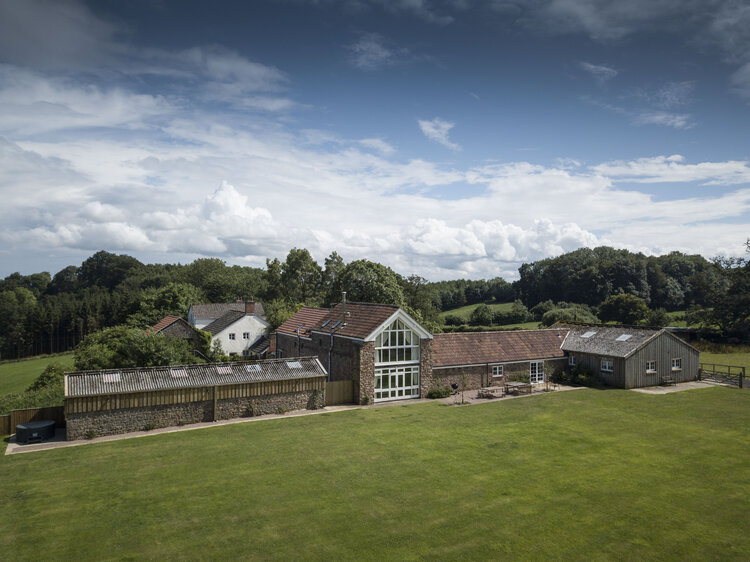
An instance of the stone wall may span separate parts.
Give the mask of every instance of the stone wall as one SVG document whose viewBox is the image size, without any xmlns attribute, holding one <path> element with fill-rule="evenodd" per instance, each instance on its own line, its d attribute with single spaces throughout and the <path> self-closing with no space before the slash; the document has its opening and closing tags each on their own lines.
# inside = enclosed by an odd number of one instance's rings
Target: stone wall
<svg viewBox="0 0 750 562">
<path fill-rule="evenodd" d="M 438 387 L 449 386 L 453 383 L 457 384 L 461 387 L 463 374 L 466 376 L 466 390 L 480 389 L 483 385 L 483 381 L 487 368 L 484 364 L 479 366 L 459 367 L 433 370 L 433 384 Z"/>
<path fill-rule="evenodd" d="M 360 351 L 360 368 L 355 379 L 354 397 L 355 403 L 365 404 L 374 402 L 375 366 L 375 342 L 371 341 L 362 343 Z"/>
<path fill-rule="evenodd" d="M 214 421 L 213 400 L 189 403 L 72 414 L 66 416 L 68 440 L 85 439 L 98 436 L 111 435 L 203 422 Z M 325 403 L 324 392 L 312 390 L 262 396 L 221 400 L 217 402 L 216 420 L 282 413 L 297 410 L 322 408 Z"/>
<path fill-rule="evenodd" d="M 426 398 L 430 388 L 434 385 L 433 380 L 434 373 L 432 365 L 432 356 L 433 340 L 428 338 L 420 339 L 420 398 Z"/>
</svg>

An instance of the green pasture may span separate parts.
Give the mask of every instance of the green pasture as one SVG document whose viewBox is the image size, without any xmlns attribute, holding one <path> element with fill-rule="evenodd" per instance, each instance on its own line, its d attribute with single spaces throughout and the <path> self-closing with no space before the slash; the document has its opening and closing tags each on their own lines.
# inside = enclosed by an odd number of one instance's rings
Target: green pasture
<svg viewBox="0 0 750 562">
<path fill-rule="evenodd" d="M 67 369 L 73 370 L 73 355 L 72 353 L 56 356 L 48 356 L 17 361 L 0 362 L 0 397 L 6 394 L 22 392 L 41 374 L 48 364 L 55 362 L 62 364 Z"/>
<path fill-rule="evenodd" d="M 648 395 L 631 391 L 581 389 L 463 407 L 431 403 L 411 404 L 248 423 L 1 457 L 0 560 L 196 559 L 209 560 L 367 560 L 498 559 L 529 560 L 749 560 L 750 536 L 746 529 L 750 491 L 750 393 L 722 386 L 663 395 Z"/>
</svg>

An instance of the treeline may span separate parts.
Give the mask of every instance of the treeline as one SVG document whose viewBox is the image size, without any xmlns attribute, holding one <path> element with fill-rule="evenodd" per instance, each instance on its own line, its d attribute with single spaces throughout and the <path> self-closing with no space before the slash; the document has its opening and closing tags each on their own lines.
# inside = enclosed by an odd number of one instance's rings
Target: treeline
<svg viewBox="0 0 750 562">
<path fill-rule="evenodd" d="M 321 265 L 317 263 L 306 249 L 290 250 L 285 260 L 267 260 L 266 269 L 228 265 L 216 258 L 199 259 L 189 264 L 144 264 L 132 257 L 100 251 L 77 266 L 69 266 L 52 276 L 46 272 L 24 275 L 13 273 L 0 282 L 0 360 L 71 350 L 89 334 L 112 326 L 123 325 L 145 329 L 170 313 L 185 317 L 191 303 L 226 302 L 252 297 L 262 302 L 273 328 L 277 326 L 303 305 L 328 306 L 340 300 L 342 291 L 347 291 L 347 299 L 354 301 L 394 303 L 407 308 L 428 325 L 437 321 L 437 312 L 432 291 L 425 279 L 415 275 L 403 277 L 383 265 L 364 260 L 347 263 L 334 251 Z"/>
<path fill-rule="evenodd" d="M 594 249 L 584 248 L 556 257 L 525 264 L 519 268 L 520 279 L 514 283 L 517 296 L 529 308 L 547 300 L 577 303 L 596 306 L 617 294 L 629 294 L 642 298 L 651 309 L 662 308 L 671 311 L 684 309 L 692 306 L 713 307 L 715 297 L 725 292 L 729 282 L 727 278 L 725 265 L 719 260 L 712 262 L 698 255 L 686 255 L 676 251 L 660 256 L 651 256 L 605 247 L 599 247 Z"/>
<path fill-rule="evenodd" d="M 563 319 L 585 319 L 595 312 L 602 320 L 601 305 L 623 294 L 643 301 L 647 309 L 631 299 L 616 299 L 611 306 L 622 315 L 636 307 L 641 315 L 646 311 L 689 309 L 695 321 L 741 335 L 750 332 L 750 265 L 743 259 L 716 259 L 712 261 L 676 252 L 656 257 L 604 247 L 580 250 L 520 266 L 520 278 L 512 284 L 498 277 L 490 280 L 457 280 L 432 283 L 417 275 L 402 276 L 385 266 L 364 259 L 346 263 L 335 251 L 319 265 L 306 249 L 293 248 L 283 260 L 266 260 L 266 269 L 228 265 L 216 258 L 198 259 L 189 264 L 144 264 L 132 257 L 100 251 L 77 266 L 69 266 L 52 276 L 46 272 L 29 275 L 12 274 L 0 281 L 0 360 L 71 350 L 87 335 L 118 324 L 145 330 L 169 313 L 185 317 L 192 303 L 225 302 L 252 297 L 262 302 L 272 328 L 280 324 L 303 305 L 327 307 L 339 301 L 344 290 L 349 301 L 393 303 L 403 307 L 434 332 L 441 329 L 438 312 L 478 303 L 520 301 L 502 317 L 490 315 L 491 322 L 534 320 L 547 322 Z M 475 311 L 477 323 L 485 321 L 489 310 Z"/>
</svg>

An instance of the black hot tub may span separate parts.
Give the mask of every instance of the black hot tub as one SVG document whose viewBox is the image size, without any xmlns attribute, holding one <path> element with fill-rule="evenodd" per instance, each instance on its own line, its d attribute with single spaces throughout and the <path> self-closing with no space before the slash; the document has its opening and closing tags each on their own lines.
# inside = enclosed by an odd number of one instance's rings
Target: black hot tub
<svg viewBox="0 0 750 562">
<path fill-rule="evenodd" d="M 54 437 L 55 433 L 55 421 L 51 420 L 44 420 L 40 421 L 33 421 L 16 425 L 16 442 L 24 444 L 34 442 L 40 442 Z"/>
</svg>

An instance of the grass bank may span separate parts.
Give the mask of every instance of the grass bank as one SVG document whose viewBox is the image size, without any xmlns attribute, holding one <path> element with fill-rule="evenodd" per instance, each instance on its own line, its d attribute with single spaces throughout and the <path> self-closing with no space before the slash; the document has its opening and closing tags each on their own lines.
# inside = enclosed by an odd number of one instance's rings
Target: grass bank
<svg viewBox="0 0 750 562">
<path fill-rule="evenodd" d="M 379 559 L 595 559 L 600 560 L 749 559 L 750 539 L 745 525 L 750 487 L 750 433 L 750 393 L 718 387 L 657 396 L 621 390 L 576 390 L 462 408 L 430 403 L 360 410 L 228 426 L 0 458 L 5 485 L 0 490 L 0 558 L 17 560 L 50 559 Z"/>
<path fill-rule="evenodd" d="M 55 362 L 59 363 L 67 369 L 72 370 L 74 358 L 72 353 L 53 356 L 47 356 L 36 358 L 17 361 L 12 361 L 0 363 L 0 396 L 8 394 L 22 392 L 36 379 L 49 364 Z"/>
</svg>

